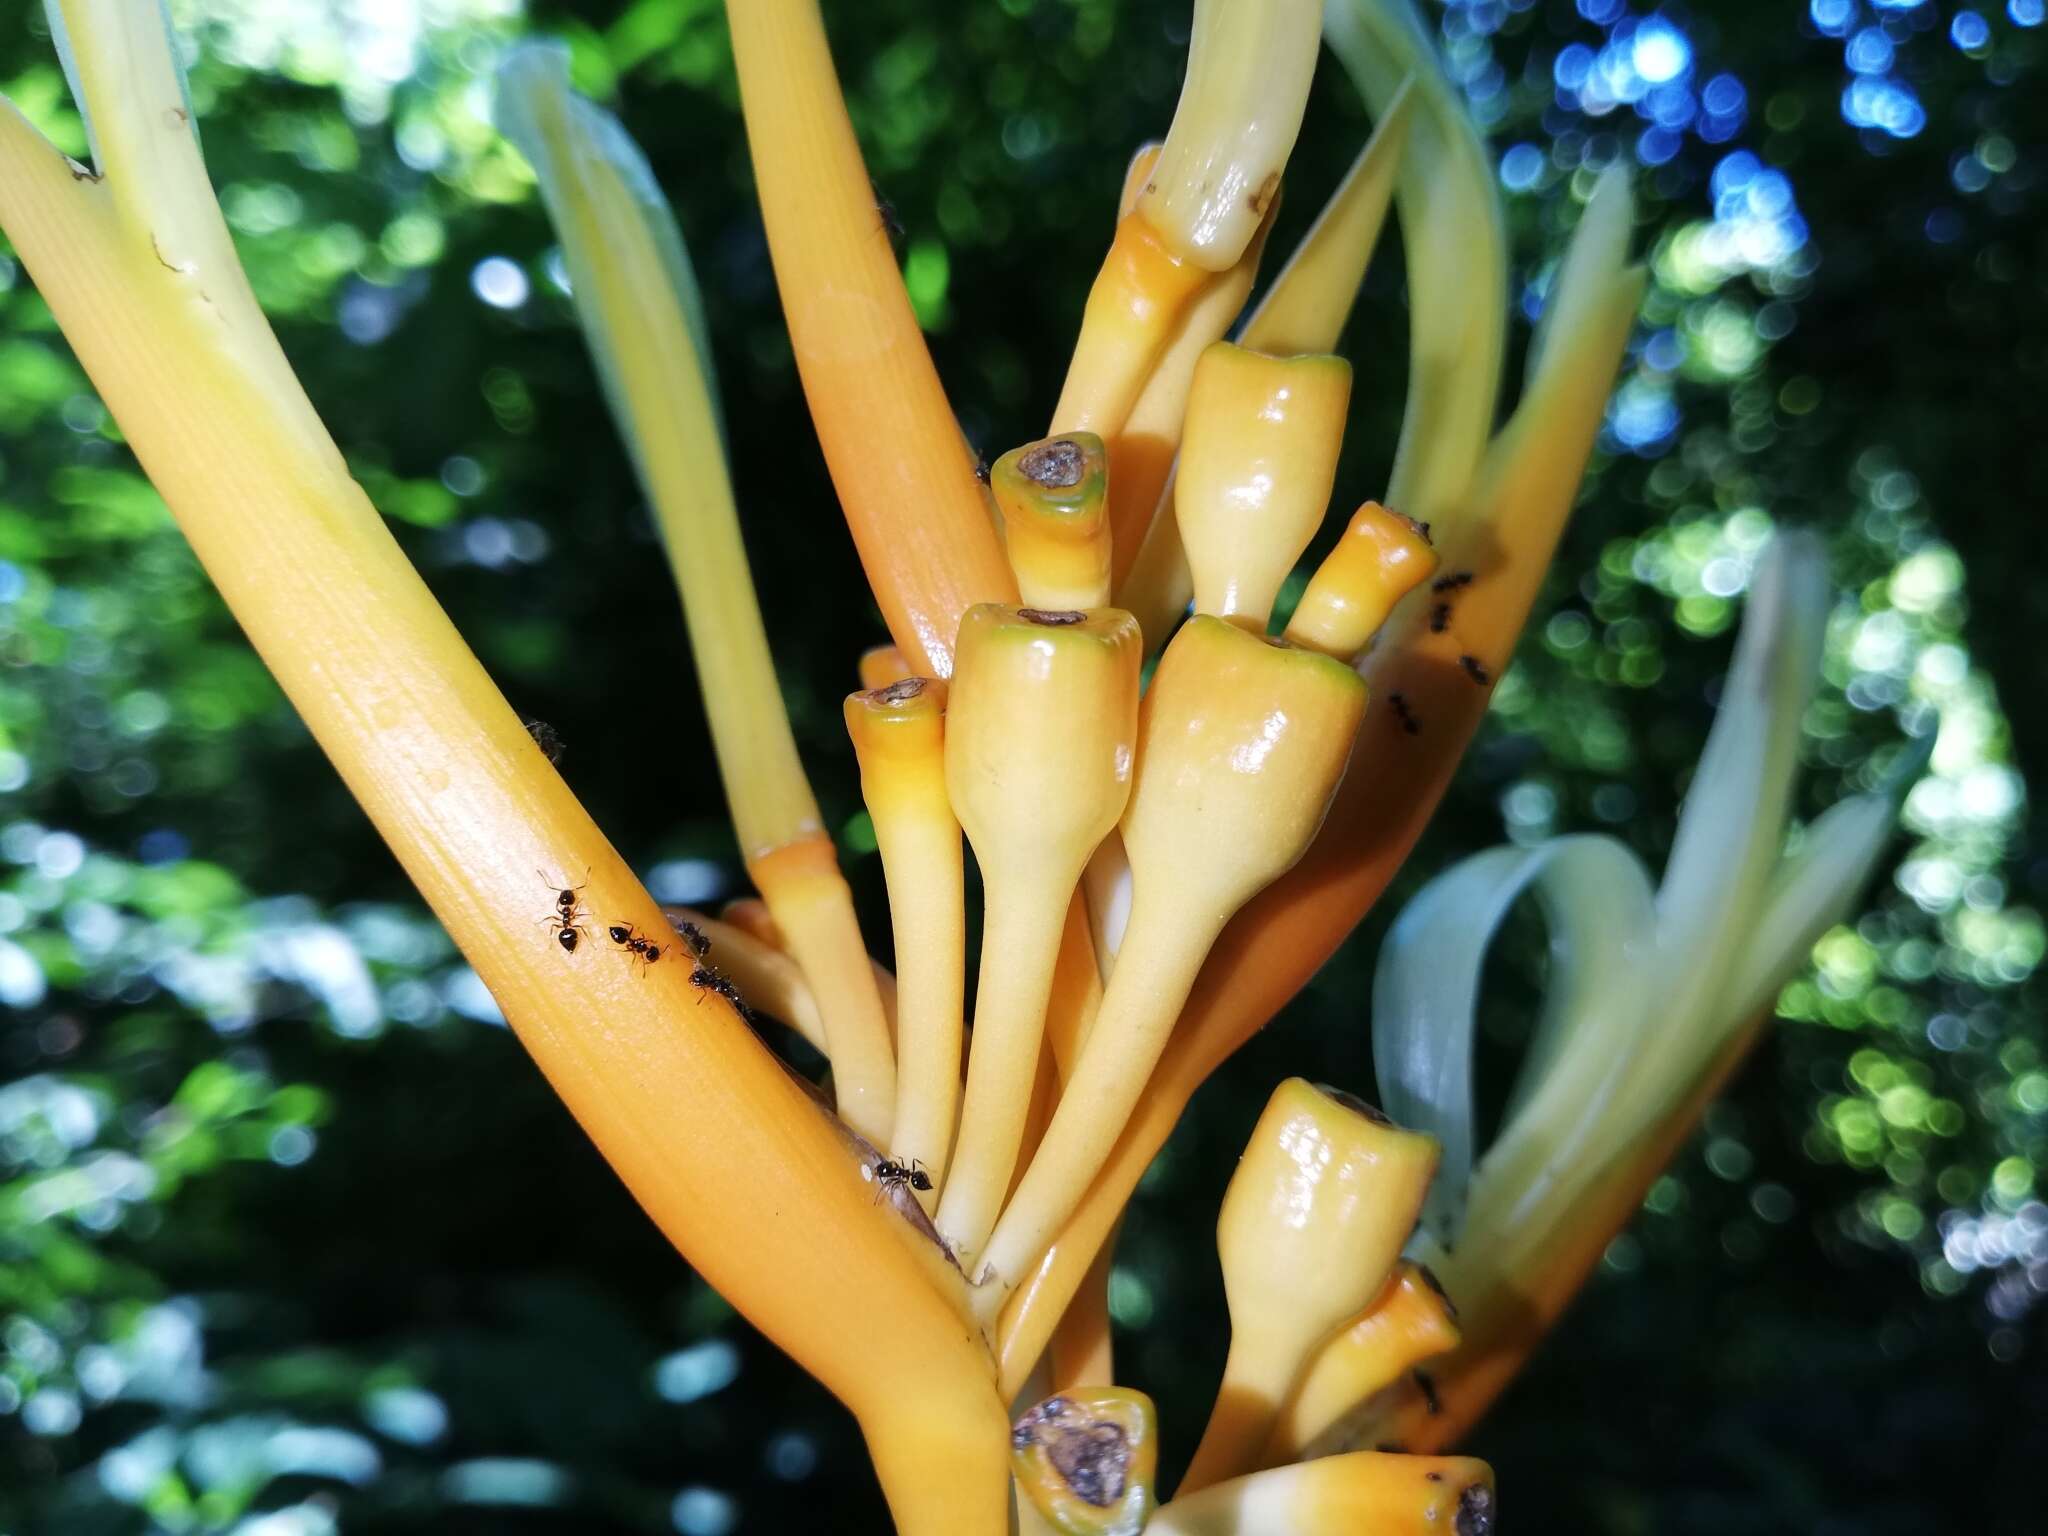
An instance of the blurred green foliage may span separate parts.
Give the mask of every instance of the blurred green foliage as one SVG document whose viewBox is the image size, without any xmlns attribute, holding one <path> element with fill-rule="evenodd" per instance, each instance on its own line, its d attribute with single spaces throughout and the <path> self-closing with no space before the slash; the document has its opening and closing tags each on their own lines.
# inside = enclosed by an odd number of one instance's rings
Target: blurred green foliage
<svg viewBox="0 0 2048 1536">
<path fill-rule="evenodd" d="M 1910 736 L 1939 731 L 1896 868 L 1783 997 L 1781 1026 L 1622 1239 L 1561 1333 L 1476 1438 L 1529 1527 L 1614 1532 L 2033 1530 L 2032 1476 L 2047 1446 L 2048 1038 L 2039 1012 L 2042 866 L 2016 753 L 2048 735 L 2025 629 L 2048 580 L 2028 516 L 2048 489 L 2034 417 L 2048 381 L 2048 113 L 2040 0 L 1979 11 L 1887 0 L 1666 9 L 1653 22 L 1615 0 L 1483 1 L 1428 11 L 1501 159 L 1526 317 L 1598 167 L 1634 154 L 1655 282 L 1582 507 L 1488 728 L 1402 884 L 1306 995 L 1207 1092 L 1140 1190 L 1111 1289 L 1124 1371 L 1163 1403 L 1170 1466 L 1190 1449 L 1221 1362 L 1223 1310 L 1208 1228 L 1231 1161 L 1277 1076 L 1369 1085 L 1364 985 L 1385 919 L 1423 876 L 1483 844 L 1600 826 L 1661 862 L 1755 555 L 1778 519 L 1825 531 L 1838 584 L 1825 688 L 1808 721 L 1804 813 L 1882 778 Z M 681 1531 L 883 1528 L 851 1426 L 672 1256 L 551 1099 L 247 649 L 11 259 L 0 262 L 0 1532 Z M 742 506 L 797 732 L 878 941 L 888 929 L 835 702 L 879 628 L 807 427 L 756 210 L 718 0 L 407 0 L 178 0 L 208 157 L 259 296 L 355 470 L 515 705 L 561 732 L 568 780 L 665 898 L 715 900 L 741 878 L 719 799 L 672 590 L 586 361 L 526 169 L 488 128 L 488 72 L 506 40 L 531 26 L 568 40 L 579 86 L 614 101 L 666 180 L 707 292 Z M 1041 430 L 1130 149 L 1169 120 L 1187 32 L 1185 0 L 835 0 L 827 17 L 874 179 L 903 222 L 905 276 L 968 435 L 992 452 Z M 1340 484 L 1356 500 L 1383 483 L 1399 416 L 1405 349 L 1398 250 L 1389 246 L 1343 343 L 1361 381 Z M 1335 69 L 1319 80 L 1275 249 L 1299 235 L 1367 128 Z M 0 6 L 0 83 L 73 154 L 85 153 L 36 6 Z M 1503 1085 L 1543 957 L 1535 925 L 1500 945 L 1482 1070 Z"/>
</svg>

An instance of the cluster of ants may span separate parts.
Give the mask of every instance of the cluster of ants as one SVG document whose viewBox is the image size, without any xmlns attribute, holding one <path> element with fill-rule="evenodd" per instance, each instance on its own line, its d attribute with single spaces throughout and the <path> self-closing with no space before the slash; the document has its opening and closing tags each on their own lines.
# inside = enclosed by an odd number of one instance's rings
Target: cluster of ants
<svg viewBox="0 0 2048 1536">
<path fill-rule="evenodd" d="M 712 941 L 697 925 L 685 919 L 673 919 L 677 937 L 696 960 L 690 978 L 691 984 L 725 998 L 748 1025 L 758 1024 L 758 1017 L 732 981 L 707 963 Z M 585 923 L 588 915 L 578 896 L 584 886 L 556 886 L 542 871 L 535 872 L 554 894 L 553 910 L 539 920 L 549 926 L 563 952 L 573 955 L 587 934 Z M 916 1158 L 905 1164 L 883 1157 L 863 1167 L 863 1177 L 877 1184 L 877 1197 L 901 1187 L 924 1193 L 934 1188 L 930 1176 Z M 642 936 L 630 923 L 607 924 L 606 933 L 613 943 L 639 961 L 643 968 L 660 960 L 668 947 Z"/>
<path fill-rule="evenodd" d="M 689 978 L 693 985 L 723 997 L 751 1026 L 758 1018 L 741 995 L 735 983 L 707 963 L 712 941 L 696 924 L 677 918 L 674 923 L 677 936 L 696 961 Z M 554 909 L 539 921 L 549 926 L 563 952 L 573 955 L 588 932 L 584 925 L 588 915 L 577 896 L 584 886 L 556 886 L 543 872 L 535 872 L 554 893 Z M 645 967 L 659 961 L 670 947 L 641 935 L 631 923 L 611 923 L 605 929 L 611 941 Z"/>
</svg>

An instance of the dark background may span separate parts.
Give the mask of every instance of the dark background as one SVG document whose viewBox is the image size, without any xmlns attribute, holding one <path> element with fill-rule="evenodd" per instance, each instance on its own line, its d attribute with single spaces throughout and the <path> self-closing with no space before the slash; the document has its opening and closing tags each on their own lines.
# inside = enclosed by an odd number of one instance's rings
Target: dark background
<svg viewBox="0 0 2048 1536">
<path fill-rule="evenodd" d="M 2037 1000 L 2042 870 L 2021 774 L 2048 724 L 2036 679 L 2048 304 L 2042 9 L 1735 1 L 1659 12 L 1545 2 L 1426 8 L 1500 158 L 1524 316 L 1598 167 L 1632 156 L 1653 288 L 1590 486 L 1488 728 L 1400 883 L 1316 983 L 1206 1091 L 1139 1193 L 1113 1287 L 1122 1375 L 1160 1401 L 1170 1470 L 1199 1434 L 1227 1338 L 1209 1225 L 1230 1166 L 1273 1081 L 1290 1072 L 1370 1090 L 1366 991 L 1384 924 L 1423 878 L 1499 840 L 1606 829 L 1659 865 L 1730 648 L 1737 579 L 1773 520 L 1821 530 L 1839 590 L 1823 693 L 1808 717 L 1802 816 L 1877 782 L 1907 735 L 1942 729 L 1895 852 L 1858 922 L 1828 937 L 1761 1050 L 1471 1448 L 1495 1461 L 1514 1529 L 1634 1533 L 2034 1531 L 2048 1430 L 2040 1298 L 2048 1289 L 2048 1080 Z M 850 1421 L 686 1271 L 555 1104 L 225 617 L 11 260 L 0 299 L 0 1531 L 620 1532 L 886 1528 Z M 564 775 L 661 895 L 705 901 L 741 891 L 672 586 L 583 352 L 524 169 L 478 117 L 498 50 L 525 27 L 568 38 L 579 84 L 618 108 L 674 199 L 706 292 L 745 526 L 798 737 L 879 948 L 888 929 L 836 703 L 880 630 L 807 424 L 756 211 L 720 7 L 705 0 L 439 6 L 431 24 L 308 0 L 251 7 L 174 6 L 199 50 L 191 77 L 209 161 L 265 306 L 335 436 L 510 699 L 568 741 Z M 992 454 L 1042 431 L 1130 149 L 1169 120 L 1186 44 L 1181 0 L 865 0 L 825 8 L 875 182 L 902 218 L 907 277 L 964 426 Z M 1398 240 L 1387 242 L 1342 345 L 1358 376 L 1339 499 L 1383 485 L 1404 392 L 1405 328 Z M 1291 245 L 1368 131 L 1355 94 L 1326 57 L 1273 249 Z M 10 97 L 82 155 L 38 8 L 4 0 L 0 71 Z M 1498 1098 L 1541 975 L 1542 933 L 1514 924 L 1490 972 L 1483 1085 Z"/>
</svg>

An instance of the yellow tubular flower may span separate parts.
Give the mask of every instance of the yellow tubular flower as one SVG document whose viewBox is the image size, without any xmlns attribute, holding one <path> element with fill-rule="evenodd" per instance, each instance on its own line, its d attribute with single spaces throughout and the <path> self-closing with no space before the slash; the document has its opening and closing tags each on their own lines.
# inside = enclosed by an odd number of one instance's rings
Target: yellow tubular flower
<svg viewBox="0 0 2048 1536">
<path fill-rule="evenodd" d="M 847 1122 L 872 1140 L 888 1137 L 895 1090 L 885 1024 L 845 882 L 820 866 L 831 853 L 781 698 L 734 505 L 688 261 L 670 213 L 637 149 L 616 122 L 568 90 L 566 49 L 534 47 L 516 51 L 500 75 L 499 116 L 504 129 L 534 165 L 573 280 L 575 301 L 613 407 L 661 527 L 684 608 L 728 803 L 747 863 L 773 870 L 774 889 L 757 879 L 812 981 L 830 1038 L 836 1037 L 834 1081 Z"/>
<path fill-rule="evenodd" d="M 1437 558 L 1424 526 L 1369 501 L 1362 506 L 1308 584 L 1284 632 L 1288 641 L 1349 661 L 1363 650 L 1402 598 L 1436 573 Z"/>
<path fill-rule="evenodd" d="M 1153 173 L 1137 200 L 1137 212 L 1158 232 L 1175 254 L 1215 273 L 1235 265 L 1271 204 L 1298 134 L 1319 49 L 1323 0 L 1195 0 L 1187 72 L 1175 115 Z"/>
<path fill-rule="evenodd" d="M 920 675 L 950 676 L 954 635 L 967 606 L 1012 598 L 1015 590 L 961 434 L 909 303 L 833 70 L 816 0 L 736 0 L 727 11 L 760 204 L 792 346 L 826 460 L 871 587 L 896 643 Z"/>
<path fill-rule="evenodd" d="M 1144 524 L 1143 542 L 1131 557 L 1115 552 L 1115 599 L 1137 616 L 1152 651 L 1158 649 L 1187 610 L 1195 590 L 1171 507 L 1170 465 L 1180 441 L 1188 388 L 1200 353 L 1223 332 L 1227 319 L 1211 334 L 1202 334 L 1198 322 L 1210 313 L 1210 298 L 1204 295 L 1147 385 L 1117 446 L 1111 496 L 1114 537 L 1124 542 L 1126 524 Z M 1239 341 L 1245 347 L 1279 356 L 1332 351 L 1345 325 L 1385 218 L 1408 127 L 1410 95 L 1398 91 L 1345 177 L 1245 325 Z M 1170 435 L 1171 447 L 1161 447 L 1153 497 L 1140 512 L 1120 505 L 1128 456 L 1141 476 L 1152 462 L 1153 435 Z M 1257 239 L 1235 270 L 1217 284 L 1220 290 L 1251 279 L 1245 261 L 1257 262 Z"/>
<path fill-rule="evenodd" d="M 1159 517 L 1181 441 L 1188 397 L 1198 360 L 1207 347 L 1224 336 L 1240 314 L 1254 284 L 1281 199 L 1276 195 L 1267 215 L 1236 264 L 1205 287 L 1192 304 L 1153 369 L 1109 451 L 1113 465 L 1108 498 L 1112 537 L 1112 590 L 1121 590 L 1151 539 L 1156 522 L 1172 523 L 1172 516 Z"/>
<path fill-rule="evenodd" d="M 858 672 L 862 690 L 872 690 L 882 688 L 915 675 L 902 651 L 892 644 L 870 648 L 861 655 Z"/>
<path fill-rule="evenodd" d="M 1233 1330 L 1227 1364 L 1210 1422 L 1179 1491 L 1188 1493 L 1255 1467 L 1283 1399 L 1313 1352 L 1378 1294 L 1414 1225 L 1439 1157 L 1435 1139 L 1403 1130 L 1358 1099 L 1293 1077 L 1277 1086 L 1228 1186 L 1218 1224 L 1218 1244 Z"/>
<path fill-rule="evenodd" d="M 1153 1403 L 1143 1392 L 1098 1385 L 1049 1397 L 1018 1417 L 1012 1432 L 1012 1469 L 1018 1485 L 1045 1520 L 1064 1536 L 1134 1536 L 1146 1526 L 1156 1502 L 1157 1416 Z"/>
<path fill-rule="evenodd" d="M 499 1001 L 524 1046 L 638 1200 L 705 1278 L 853 1409 L 869 1438 L 902 1530 L 1000 1532 L 1006 1519 L 1004 1412 L 946 1266 L 880 1221 L 837 1124 L 819 1110 L 720 999 L 699 1000 L 678 959 L 643 967 L 589 936 L 572 954 L 542 923 L 533 869 L 588 871 L 587 909 L 664 933 L 663 916 L 563 785 L 406 560 L 298 386 L 241 273 L 200 160 L 168 33 L 124 0 L 66 0 L 57 10 L 98 151 L 97 174 L 70 164 L 10 107 L 0 107 L 0 222 L 96 387 L 252 643 L 424 897 Z M 949 1467 L 944 1489 L 933 1491 L 931 1465 Z"/>
<path fill-rule="evenodd" d="M 1606 292 L 1582 332 L 1543 349 L 1542 368 L 1553 387 L 1524 401 L 1493 449 L 1467 509 L 1451 526 L 1434 529 L 1445 570 L 1472 574 L 1459 593 L 1452 627 L 1440 636 L 1427 633 L 1431 605 L 1411 600 L 1398 609 L 1361 669 L 1376 694 L 1390 703 L 1399 693 L 1422 728 L 1408 734 L 1393 709 L 1376 718 L 1389 740 L 1407 738 L 1399 748 L 1362 754 L 1337 795 L 1326 828 L 1297 867 L 1257 899 L 1223 937 L 1185 1007 L 1184 1016 L 1130 1127 L 1099 1179 L 1001 1322 L 999 1349 L 1005 1388 L 1012 1391 L 1038 1358 L 1058 1317 L 1145 1170 L 1198 1086 L 1318 969 L 1398 870 L 1426 824 L 1485 708 L 1489 692 L 1458 660 L 1469 653 L 1490 679 L 1487 661 L 1508 653 L 1530 610 L 1577 492 L 1642 290 L 1644 271 L 1634 268 L 1587 276 Z M 1470 652 L 1459 648 L 1463 634 L 1478 642 Z"/>
<path fill-rule="evenodd" d="M 1109 600 L 1111 547 L 1106 505 L 1108 463 L 1101 439 L 1092 433 L 1077 432 L 1042 440 L 1002 455 L 992 468 L 990 486 L 1000 516 L 1004 542 L 1024 606 L 1053 611 L 1084 610 L 1106 606 Z"/>
<path fill-rule="evenodd" d="M 1160 661 L 1142 706 L 1136 780 L 1121 829 L 1134 876 L 1133 913 L 1097 1018 L 1046 1136 L 987 1247 L 982 1264 L 965 1266 L 977 1278 L 976 1305 L 990 1321 L 1080 1201 L 1131 1114 L 1214 938 L 1238 906 L 1294 863 L 1315 833 L 1346 766 L 1366 697 L 1357 674 L 1331 659 L 1255 636 L 1204 614 L 1183 627 Z"/>
<path fill-rule="evenodd" d="M 1329 504 L 1350 396 L 1351 366 L 1336 355 L 1279 358 L 1218 341 L 1204 352 L 1195 373 L 1175 491 L 1175 517 L 1194 578 L 1196 611 L 1230 619 L 1257 634 L 1264 634 L 1279 588 L 1314 535 Z"/>
<path fill-rule="evenodd" d="M 984 928 L 968 1072 L 953 1163 L 937 1222 L 964 1267 L 985 1240 L 1012 1181 L 1039 1056 L 1056 959 L 1082 868 L 1129 800 L 1138 711 L 1140 640 L 1135 624 L 1121 610 L 1053 613 L 985 605 L 971 609 L 962 624 L 946 733 L 946 779 L 953 807 L 974 849 L 984 883 Z"/>
<path fill-rule="evenodd" d="M 964 994 L 964 923 L 961 831 L 948 800 L 945 779 L 945 684 L 912 677 L 877 690 L 849 695 L 843 710 L 860 764 L 863 795 L 873 823 L 889 895 L 899 989 L 897 1019 L 898 1089 L 891 1157 L 907 1166 L 922 1162 L 935 1186 L 942 1185 L 952 1142 L 960 1087 Z M 919 1192 L 928 1212 L 937 1196 L 935 1190 Z"/>
<path fill-rule="evenodd" d="M 1420 1363 L 1456 1347 L 1460 1338 L 1455 1309 L 1427 1267 L 1406 1260 L 1397 1265 L 1380 1294 L 1318 1351 L 1289 1394 L 1259 1459 L 1262 1466 L 1280 1465 L 1310 1457 L 1379 1443 L 1358 1440 L 1348 1416 Z"/>
<path fill-rule="evenodd" d="M 1360 1452 L 1314 1460 L 1245 1476 L 1171 1501 L 1159 1508 L 1145 1527 L 1146 1536 L 1390 1536 L 1490 1536 L 1495 1528 L 1496 1503 L 1491 1470 L 1482 1462 L 1466 1458 L 1437 1458 Z"/>
</svg>

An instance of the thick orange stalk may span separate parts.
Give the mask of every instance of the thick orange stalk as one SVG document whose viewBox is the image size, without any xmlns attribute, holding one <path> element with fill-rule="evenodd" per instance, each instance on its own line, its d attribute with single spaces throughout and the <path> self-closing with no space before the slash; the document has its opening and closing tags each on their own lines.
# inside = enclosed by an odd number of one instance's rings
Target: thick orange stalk
<svg viewBox="0 0 2048 1536">
<path fill-rule="evenodd" d="M 590 912 L 663 934 L 664 918 L 535 747 L 353 480 L 256 307 L 204 175 L 166 34 L 122 0 L 67 0 L 61 8 L 101 156 L 100 179 L 70 165 L 10 108 L 0 104 L 0 220 L 71 345 L 253 644 L 558 1092 L 645 1208 L 706 1279 L 854 1409 L 906 1530 L 1002 1530 L 1005 1415 L 950 1270 L 871 1199 L 838 1129 L 719 1000 L 703 1001 L 676 959 L 643 968 L 590 932 L 572 952 L 542 923 L 551 902 L 533 870 L 590 872 L 581 899 Z M 958 1466 L 941 1508 L 920 1463 L 942 1456 Z"/>
<path fill-rule="evenodd" d="M 912 311 L 837 82 L 815 0 L 729 0 L 727 9 L 760 202 L 792 346 L 823 450 L 869 582 L 896 644 L 920 674 L 949 678 L 959 617 L 973 603 L 1015 601 L 1016 591 L 962 437 Z"/>
</svg>

